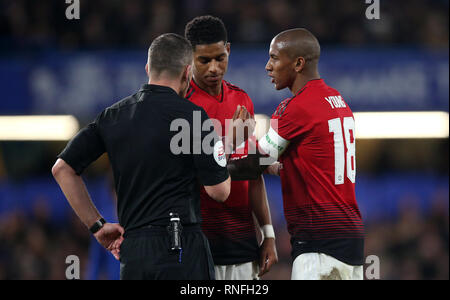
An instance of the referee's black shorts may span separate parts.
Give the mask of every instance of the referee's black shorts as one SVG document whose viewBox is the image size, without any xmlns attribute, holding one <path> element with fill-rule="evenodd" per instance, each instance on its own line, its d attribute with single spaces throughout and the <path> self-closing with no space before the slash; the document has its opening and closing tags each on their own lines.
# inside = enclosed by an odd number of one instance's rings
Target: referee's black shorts
<svg viewBox="0 0 450 300">
<path fill-rule="evenodd" d="M 202 233 L 200 225 L 183 226 L 182 239 L 182 251 L 169 251 L 170 243 L 169 235 L 165 227 L 148 227 L 126 232 L 120 250 L 120 279 L 125 280 L 214 280 L 214 265 L 207 238 Z"/>
</svg>

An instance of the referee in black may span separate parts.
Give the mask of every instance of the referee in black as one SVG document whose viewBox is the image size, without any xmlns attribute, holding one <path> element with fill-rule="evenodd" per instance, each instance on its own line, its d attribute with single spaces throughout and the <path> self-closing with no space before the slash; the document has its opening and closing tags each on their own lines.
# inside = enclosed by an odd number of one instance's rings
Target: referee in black
<svg viewBox="0 0 450 300">
<path fill-rule="evenodd" d="M 207 240 L 201 231 L 199 185 L 204 185 L 208 194 L 220 203 L 227 199 L 230 191 L 230 178 L 224 162 L 221 144 L 212 126 L 207 130 L 194 130 L 194 115 L 201 116 L 201 124 L 209 119 L 203 109 L 184 99 L 191 77 L 191 67 L 193 59 L 192 47 L 186 39 L 178 35 L 169 33 L 157 37 L 150 46 L 146 68 L 150 80 L 138 92 L 108 107 L 90 124 L 81 130 L 67 145 L 58 158 L 52 169 L 52 173 L 75 212 L 100 243 L 121 261 L 121 279 L 177 279 L 203 280 L 214 279 L 213 263 Z M 106 151 L 112 167 L 118 201 L 117 205 L 119 224 L 108 223 L 102 217 L 91 200 L 81 176 L 82 172 Z M 189 152 L 174 153 L 172 140 L 179 132 L 171 130 L 173 120 L 181 120 L 190 125 L 188 134 Z M 203 151 L 193 151 L 196 139 L 202 142 L 212 136 L 216 144 L 215 151 L 209 155 Z"/>
</svg>

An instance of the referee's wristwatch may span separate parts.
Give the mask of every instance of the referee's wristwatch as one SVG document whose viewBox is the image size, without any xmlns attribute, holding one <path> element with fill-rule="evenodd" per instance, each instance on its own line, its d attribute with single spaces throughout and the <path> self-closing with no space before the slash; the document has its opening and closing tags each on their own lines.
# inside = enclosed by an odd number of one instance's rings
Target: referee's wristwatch
<svg viewBox="0 0 450 300">
<path fill-rule="evenodd" d="M 89 231 L 93 234 L 94 234 L 100 230 L 104 225 L 106 222 L 104 218 L 101 218 L 95 222 L 89 229 Z"/>
</svg>

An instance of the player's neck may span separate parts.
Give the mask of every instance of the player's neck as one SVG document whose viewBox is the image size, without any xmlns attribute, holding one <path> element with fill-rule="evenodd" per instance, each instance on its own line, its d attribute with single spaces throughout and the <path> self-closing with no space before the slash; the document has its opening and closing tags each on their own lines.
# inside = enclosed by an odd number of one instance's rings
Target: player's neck
<svg viewBox="0 0 450 300">
<path fill-rule="evenodd" d="M 214 86 L 209 86 L 205 84 L 200 81 L 195 80 L 195 78 L 194 77 L 194 81 L 197 85 L 198 86 L 207 93 L 212 96 L 217 96 L 221 94 L 222 90 L 222 80 L 218 85 Z"/>
<path fill-rule="evenodd" d="M 314 72 L 314 73 L 306 75 L 301 75 L 297 76 L 297 77 L 293 84 L 290 88 L 290 92 L 291 91 L 293 95 L 296 95 L 309 81 L 314 80 L 320 79 L 320 76 L 318 72 Z"/>
</svg>

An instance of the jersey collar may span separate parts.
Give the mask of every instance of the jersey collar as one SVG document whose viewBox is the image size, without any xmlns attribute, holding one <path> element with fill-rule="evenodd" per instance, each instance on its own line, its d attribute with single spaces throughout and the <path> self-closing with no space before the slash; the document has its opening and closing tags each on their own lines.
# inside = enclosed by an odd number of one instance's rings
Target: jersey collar
<svg viewBox="0 0 450 300">
<path fill-rule="evenodd" d="M 317 79 L 314 79 L 310 80 L 306 83 L 305 88 L 306 86 L 315 85 L 322 85 L 324 84 L 324 80 L 321 78 Z"/>
<path fill-rule="evenodd" d="M 197 89 L 204 94 L 209 97 L 220 103 L 223 102 L 224 96 L 224 90 L 226 85 L 224 84 L 224 80 L 222 80 L 221 85 L 222 83 L 222 87 L 220 95 L 216 96 L 211 95 L 200 87 L 199 86 L 192 77 L 191 84 L 193 86 Z"/>
<path fill-rule="evenodd" d="M 293 97 L 295 97 L 302 93 L 308 86 L 316 85 L 320 85 L 324 84 L 324 82 L 322 78 L 318 79 L 309 80 Z"/>
</svg>

